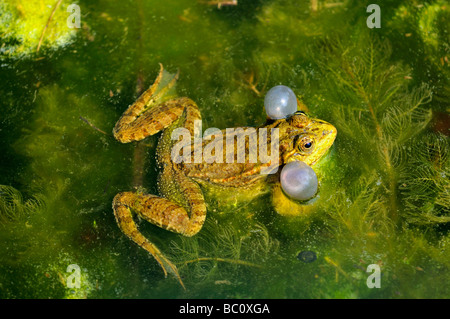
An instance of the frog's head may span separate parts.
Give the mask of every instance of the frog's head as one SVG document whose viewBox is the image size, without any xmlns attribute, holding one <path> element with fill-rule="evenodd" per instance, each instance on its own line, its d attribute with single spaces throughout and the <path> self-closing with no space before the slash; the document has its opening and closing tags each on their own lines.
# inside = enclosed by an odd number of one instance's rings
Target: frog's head
<svg viewBox="0 0 450 319">
<path fill-rule="evenodd" d="M 311 118 L 302 111 L 298 111 L 286 120 L 280 127 L 280 153 L 282 164 L 294 161 L 301 161 L 311 166 L 319 160 L 327 151 L 332 145 L 336 137 L 337 131 L 335 127 L 329 123 L 318 119 Z"/>
</svg>

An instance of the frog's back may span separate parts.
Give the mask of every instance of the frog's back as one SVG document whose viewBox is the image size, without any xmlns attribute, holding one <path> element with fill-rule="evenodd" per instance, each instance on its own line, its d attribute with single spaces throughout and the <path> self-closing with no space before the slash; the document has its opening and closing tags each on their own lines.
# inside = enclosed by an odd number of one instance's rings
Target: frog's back
<svg viewBox="0 0 450 319">
<path fill-rule="evenodd" d="M 215 131 L 210 138 L 203 139 L 200 143 L 191 143 L 191 153 L 188 161 L 184 161 L 178 164 L 178 169 L 183 170 L 185 175 L 201 182 L 205 181 L 211 183 L 226 186 L 240 187 L 252 184 L 258 180 L 263 179 L 265 176 L 260 173 L 262 169 L 270 164 L 261 163 L 258 150 L 259 146 L 259 128 L 247 127 L 241 127 L 235 129 L 219 130 Z"/>
</svg>

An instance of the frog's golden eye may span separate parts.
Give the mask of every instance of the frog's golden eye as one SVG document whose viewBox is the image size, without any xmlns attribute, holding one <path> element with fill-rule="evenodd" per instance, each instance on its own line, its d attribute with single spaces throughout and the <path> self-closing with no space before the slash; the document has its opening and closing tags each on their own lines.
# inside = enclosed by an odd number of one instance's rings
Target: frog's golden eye
<svg viewBox="0 0 450 319">
<path fill-rule="evenodd" d="M 304 152 L 306 153 L 310 153 L 314 148 L 314 141 L 312 138 L 308 137 L 303 137 L 300 142 L 299 145 L 299 149 Z"/>
</svg>

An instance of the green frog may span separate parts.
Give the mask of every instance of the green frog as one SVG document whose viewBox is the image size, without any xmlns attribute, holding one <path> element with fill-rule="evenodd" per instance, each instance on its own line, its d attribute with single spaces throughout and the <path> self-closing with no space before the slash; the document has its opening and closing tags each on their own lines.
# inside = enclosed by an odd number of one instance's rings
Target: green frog
<svg viewBox="0 0 450 319">
<path fill-rule="evenodd" d="M 193 236 L 201 230 L 206 218 L 207 210 L 202 189 L 212 185 L 234 192 L 238 189 L 247 189 L 258 185 L 267 188 L 271 187 L 276 193 L 274 203 L 290 201 L 283 193 L 274 173 L 278 168 L 291 161 L 302 161 L 311 166 L 319 160 L 333 144 L 337 132 L 334 126 L 324 121 L 311 118 L 301 110 L 284 119 L 274 120 L 268 119 L 265 125 L 255 128 L 256 133 L 266 131 L 266 135 L 255 134 L 259 142 L 264 135 L 268 150 L 276 144 L 277 157 L 267 161 L 262 160 L 259 153 L 252 159 L 249 138 L 245 139 L 245 143 L 235 143 L 223 155 L 216 156 L 214 162 L 203 156 L 200 161 L 194 161 L 196 150 L 205 150 L 212 143 L 226 145 L 226 131 L 216 132 L 216 137 L 195 142 L 196 127 L 201 119 L 201 114 L 195 102 L 187 97 L 172 98 L 169 92 L 174 86 L 178 78 L 178 74 L 172 75 L 165 71 L 161 64 L 159 73 L 153 85 L 140 96 L 123 114 L 113 129 L 114 138 L 123 143 L 142 140 L 163 130 L 157 149 L 157 160 L 161 171 L 158 184 L 160 196 L 137 191 L 121 192 L 113 198 L 113 208 L 116 220 L 122 232 L 137 244 L 154 256 L 162 268 L 166 277 L 168 272 L 174 275 L 183 287 L 183 283 L 174 264 L 151 242 L 139 231 L 133 217 L 132 212 L 151 223 L 167 230 L 186 236 Z M 174 155 L 173 148 L 178 141 L 173 140 L 174 130 L 184 127 L 184 132 L 188 132 L 191 140 L 184 140 L 184 145 L 190 146 L 191 153 L 185 154 L 181 162 L 178 154 Z M 244 154 L 241 161 L 236 161 L 236 157 L 240 150 Z M 233 162 L 225 157 L 231 155 Z M 273 134 L 277 128 L 278 136 Z M 276 136 L 278 140 L 273 144 Z"/>
</svg>

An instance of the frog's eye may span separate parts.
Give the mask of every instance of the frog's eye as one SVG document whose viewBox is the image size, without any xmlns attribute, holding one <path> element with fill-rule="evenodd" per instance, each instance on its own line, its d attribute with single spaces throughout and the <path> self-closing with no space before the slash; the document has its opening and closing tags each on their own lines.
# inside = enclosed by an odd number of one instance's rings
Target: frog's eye
<svg viewBox="0 0 450 319">
<path fill-rule="evenodd" d="M 300 150 L 306 153 L 310 153 L 313 150 L 314 146 L 314 140 L 311 138 L 307 137 L 303 137 L 300 142 L 299 145 Z"/>
</svg>

